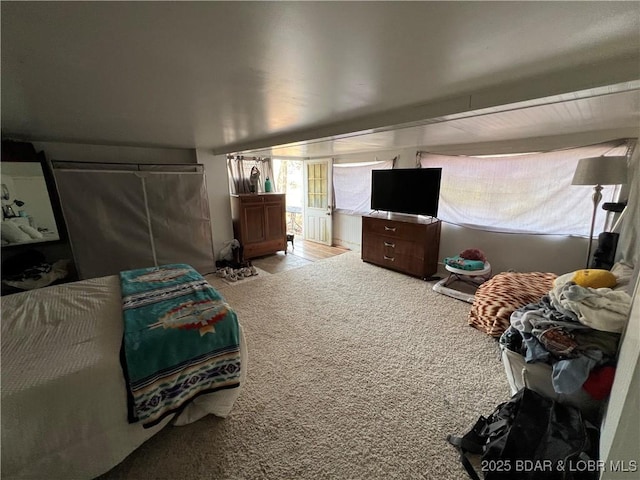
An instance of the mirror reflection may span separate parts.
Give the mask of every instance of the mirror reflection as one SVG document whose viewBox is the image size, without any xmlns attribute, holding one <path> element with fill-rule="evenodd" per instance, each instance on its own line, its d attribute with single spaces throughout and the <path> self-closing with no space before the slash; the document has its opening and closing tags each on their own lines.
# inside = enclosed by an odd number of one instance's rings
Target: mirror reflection
<svg viewBox="0 0 640 480">
<path fill-rule="evenodd" d="M 0 188 L 0 194 L 2 209 L 2 223 L 0 227 L 2 246 L 35 243 L 59 240 L 60 238 L 46 184 L 42 164 L 38 162 L 3 162 L 1 163 Z"/>
</svg>

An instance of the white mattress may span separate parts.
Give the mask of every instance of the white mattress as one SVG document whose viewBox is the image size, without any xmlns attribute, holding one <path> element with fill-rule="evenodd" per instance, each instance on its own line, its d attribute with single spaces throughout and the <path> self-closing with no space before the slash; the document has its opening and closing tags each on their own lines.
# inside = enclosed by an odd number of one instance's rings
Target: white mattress
<svg viewBox="0 0 640 480">
<path fill-rule="evenodd" d="M 127 421 L 126 389 L 119 357 L 123 329 L 119 280 L 119 276 L 110 276 L 4 296 L 1 301 L 2 310 L 1 340 L 2 478 L 91 479 L 109 470 L 169 422 L 169 418 L 159 425 L 148 430 Z M 186 408 L 173 423 L 178 424 L 190 423 L 210 413 L 225 417 L 241 391 L 237 388 L 203 395 Z M 240 328 L 242 364 L 241 385 L 245 382 L 246 371 L 246 345 Z"/>
</svg>

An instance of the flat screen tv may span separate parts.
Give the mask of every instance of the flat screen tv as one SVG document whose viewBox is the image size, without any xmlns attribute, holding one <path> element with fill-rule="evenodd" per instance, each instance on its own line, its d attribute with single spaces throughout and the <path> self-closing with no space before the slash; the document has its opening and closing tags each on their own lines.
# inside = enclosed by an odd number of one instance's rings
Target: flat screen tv
<svg viewBox="0 0 640 480">
<path fill-rule="evenodd" d="M 407 169 L 373 170 L 372 177 L 371 210 L 377 210 L 398 213 L 422 215 L 436 217 L 438 212 L 441 176 L 442 168 L 413 168 Z"/>
</svg>

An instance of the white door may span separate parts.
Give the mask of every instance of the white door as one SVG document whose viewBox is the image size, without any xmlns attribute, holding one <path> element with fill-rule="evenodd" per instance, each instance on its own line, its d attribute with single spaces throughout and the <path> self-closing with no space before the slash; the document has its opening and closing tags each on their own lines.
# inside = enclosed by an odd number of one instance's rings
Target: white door
<svg viewBox="0 0 640 480">
<path fill-rule="evenodd" d="M 332 245 L 332 159 L 324 159 L 320 160 L 305 160 L 303 169 L 304 181 L 304 187 L 303 230 L 305 239 L 328 245 Z"/>
</svg>

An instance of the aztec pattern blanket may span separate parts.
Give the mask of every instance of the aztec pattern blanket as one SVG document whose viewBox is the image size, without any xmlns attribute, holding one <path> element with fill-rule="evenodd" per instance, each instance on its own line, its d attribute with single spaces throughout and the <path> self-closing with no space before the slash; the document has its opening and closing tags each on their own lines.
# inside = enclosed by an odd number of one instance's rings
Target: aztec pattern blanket
<svg viewBox="0 0 640 480">
<path fill-rule="evenodd" d="M 155 425 L 168 415 L 179 412 L 198 395 L 239 386 L 240 370 L 239 324 L 235 313 L 216 290 L 208 284 L 204 278 L 190 266 L 185 264 L 174 264 L 157 267 L 120 272 L 124 325 L 121 359 L 128 390 L 129 423 L 141 421 L 145 428 Z"/>
</svg>

